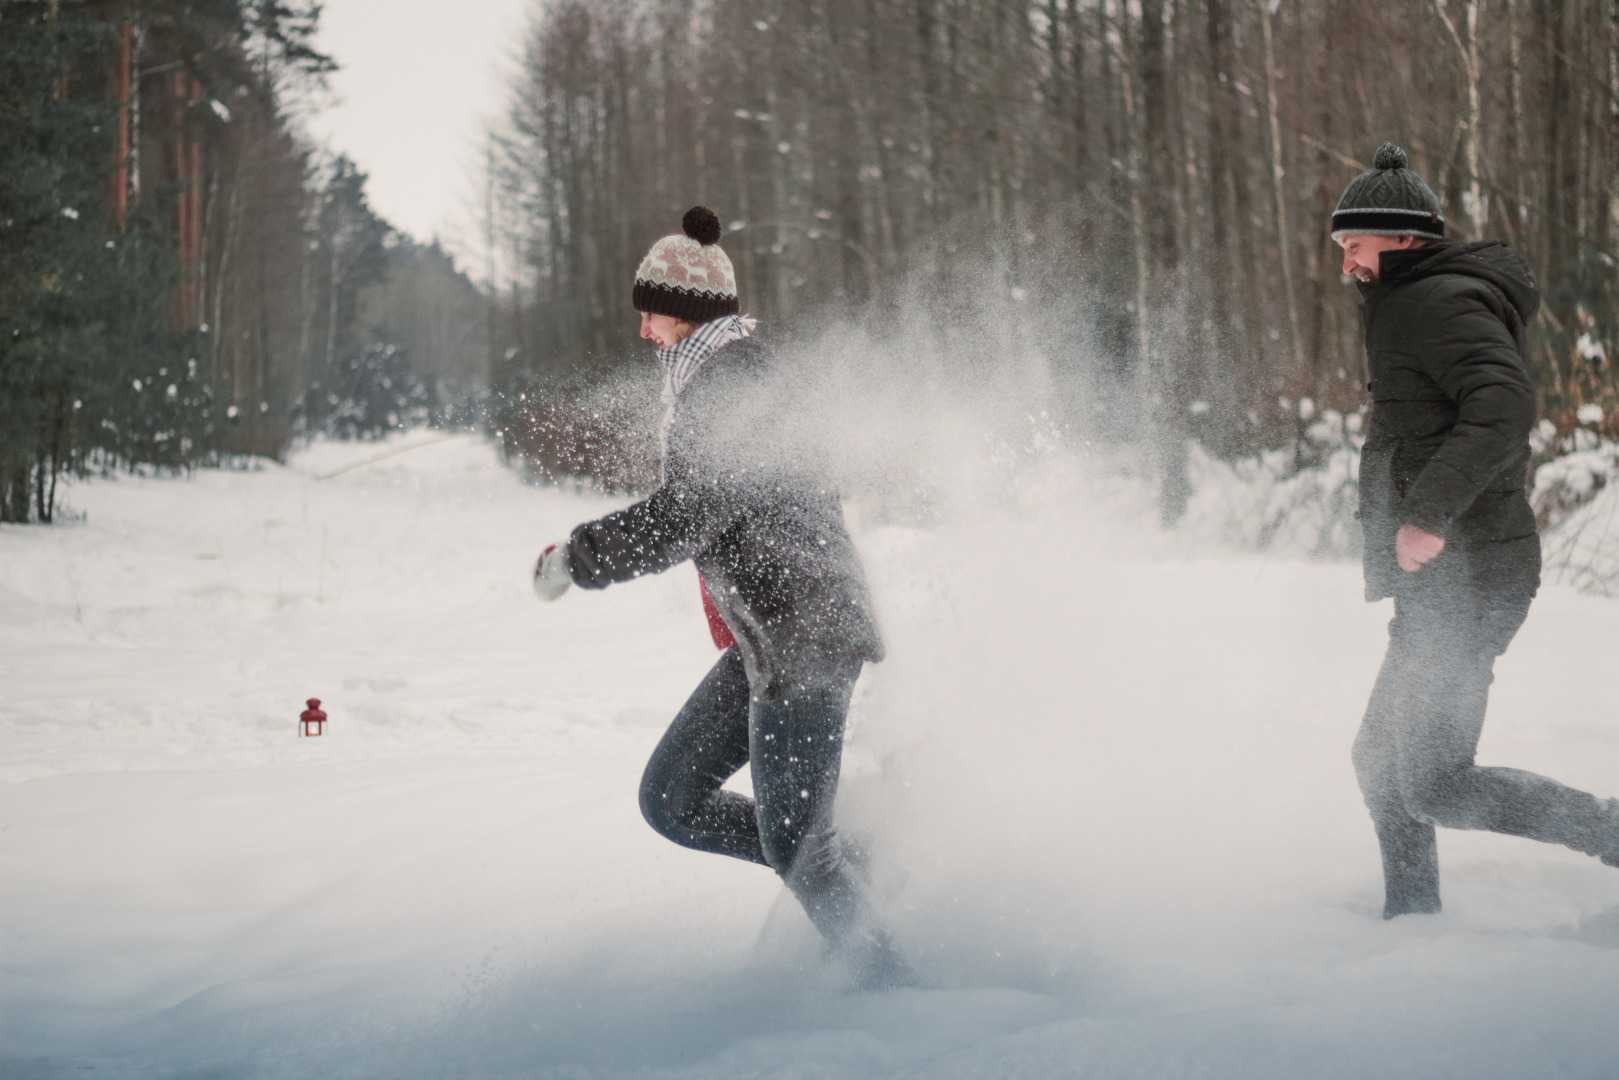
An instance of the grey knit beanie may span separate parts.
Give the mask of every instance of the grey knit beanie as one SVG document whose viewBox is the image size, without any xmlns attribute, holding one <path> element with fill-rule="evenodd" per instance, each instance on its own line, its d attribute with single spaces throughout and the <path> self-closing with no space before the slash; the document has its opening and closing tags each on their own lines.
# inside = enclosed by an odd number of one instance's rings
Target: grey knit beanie
<svg viewBox="0 0 1619 1080">
<path fill-rule="evenodd" d="M 1408 168 L 1405 150 L 1386 141 L 1376 152 L 1373 169 L 1359 175 L 1348 184 L 1332 217 L 1332 237 L 1335 241 L 1348 234 L 1391 235 L 1410 235 L 1432 239 L 1444 239 L 1444 221 L 1438 198 L 1416 173 Z"/>
</svg>

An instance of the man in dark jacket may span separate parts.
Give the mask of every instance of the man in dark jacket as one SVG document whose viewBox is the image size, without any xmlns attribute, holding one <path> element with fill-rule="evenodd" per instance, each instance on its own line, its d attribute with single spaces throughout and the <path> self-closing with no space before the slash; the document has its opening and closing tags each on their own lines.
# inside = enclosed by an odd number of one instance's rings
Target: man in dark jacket
<svg viewBox="0 0 1619 1080">
<path fill-rule="evenodd" d="M 1354 748 L 1354 766 L 1381 845 L 1386 885 L 1384 917 L 1440 910 L 1434 826 L 1482 829 L 1559 843 L 1619 867 L 1619 799 L 1600 799 L 1526 771 L 1474 765 L 1494 665 L 1524 621 L 1539 584 L 1540 548 L 1525 488 L 1536 401 L 1526 367 L 1525 327 L 1538 308 L 1539 294 L 1525 261 L 1501 241 L 1461 244 L 1446 239 L 1438 200 L 1392 144 L 1383 144 L 1371 169 L 1349 184 L 1333 217 L 1333 238 L 1345 250 L 1344 272 L 1357 278 L 1362 296 L 1373 408 L 1359 474 L 1367 600 L 1395 599 L 1390 644 Z"/>
<path fill-rule="evenodd" d="M 642 315 L 642 337 L 656 342 L 665 373 L 664 481 L 646 500 L 574 529 L 568 540 L 546 549 L 536 569 L 536 593 L 554 600 L 571 585 L 597 590 L 691 560 L 697 565 L 717 644 L 726 650 L 671 725 L 645 770 L 641 791 L 642 813 L 655 829 L 678 844 L 769 866 L 780 874 L 819 930 L 868 985 L 892 985 L 910 978 L 904 962 L 864 908 L 862 875 L 832 825 L 846 713 L 863 664 L 882 659 L 882 648 L 858 554 L 845 527 L 838 494 L 815 467 L 811 448 L 791 444 L 792 388 L 775 355 L 752 336 L 754 321 L 740 315 L 732 264 L 721 249 L 719 219 L 698 206 L 685 215 L 684 232 L 658 240 L 637 270 L 632 300 Z M 722 789 L 726 779 L 751 762 L 754 799 Z"/>
</svg>

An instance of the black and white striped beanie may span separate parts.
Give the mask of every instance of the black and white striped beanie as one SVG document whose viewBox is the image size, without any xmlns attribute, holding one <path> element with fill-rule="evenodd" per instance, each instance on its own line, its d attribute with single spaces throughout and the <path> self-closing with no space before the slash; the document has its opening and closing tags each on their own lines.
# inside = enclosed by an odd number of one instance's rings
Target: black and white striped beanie
<svg viewBox="0 0 1619 1080">
<path fill-rule="evenodd" d="M 722 230 L 717 214 L 705 207 L 695 206 L 686 212 L 682 221 L 684 235 L 668 235 L 657 241 L 640 263 L 634 280 L 633 301 L 637 311 L 668 316 L 699 324 L 740 311 L 736 280 L 730 259 L 718 245 Z"/>
<path fill-rule="evenodd" d="M 1346 188 L 1332 217 L 1332 237 L 1335 241 L 1348 234 L 1389 235 L 1410 235 L 1432 239 L 1444 239 L 1444 220 L 1438 198 L 1417 174 L 1408 168 L 1405 150 L 1386 141 L 1377 151 L 1372 169 L 1357 176 Z"/>
</svg>

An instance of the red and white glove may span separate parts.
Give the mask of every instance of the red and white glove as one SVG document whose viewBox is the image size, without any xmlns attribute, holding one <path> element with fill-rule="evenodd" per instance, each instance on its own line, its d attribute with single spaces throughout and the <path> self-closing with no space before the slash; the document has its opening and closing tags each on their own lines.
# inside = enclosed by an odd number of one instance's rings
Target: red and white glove
<svg viewBox="0 0 1619 1080">
<path fill-rule="evenodd" d="M 572 583 L 567 561 L 565 546 L 561 544 L 552 544 L 544 549 L 535 567 L 533 586 L 536 596 L 543 601 L 550 602 L 557 600 L 568 590 Z"/>
</svg>

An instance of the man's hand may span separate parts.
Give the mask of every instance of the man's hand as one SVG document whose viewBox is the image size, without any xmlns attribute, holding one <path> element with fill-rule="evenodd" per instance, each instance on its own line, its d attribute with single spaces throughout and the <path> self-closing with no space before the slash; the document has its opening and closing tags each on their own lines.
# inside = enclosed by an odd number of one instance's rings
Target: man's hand
<svg viewBox="0 0 1619 1080">
<path fill-rule="evenodd" d="M 539 599 L 549 602 L 559 599 L 572 584 L 564 547 L 553 544 L 544 549 L 535 567 L 533 583 L 534 592 Z"/>
<path fill-rule="evenodd" d="M 1396 556 L 1398 565 L 1403 571 L 1414 572 L 1439 555 L 1445 547 L 1445 539 L 1408 524 L 1400 526 L 1396 536 Z"/>
</svg>

